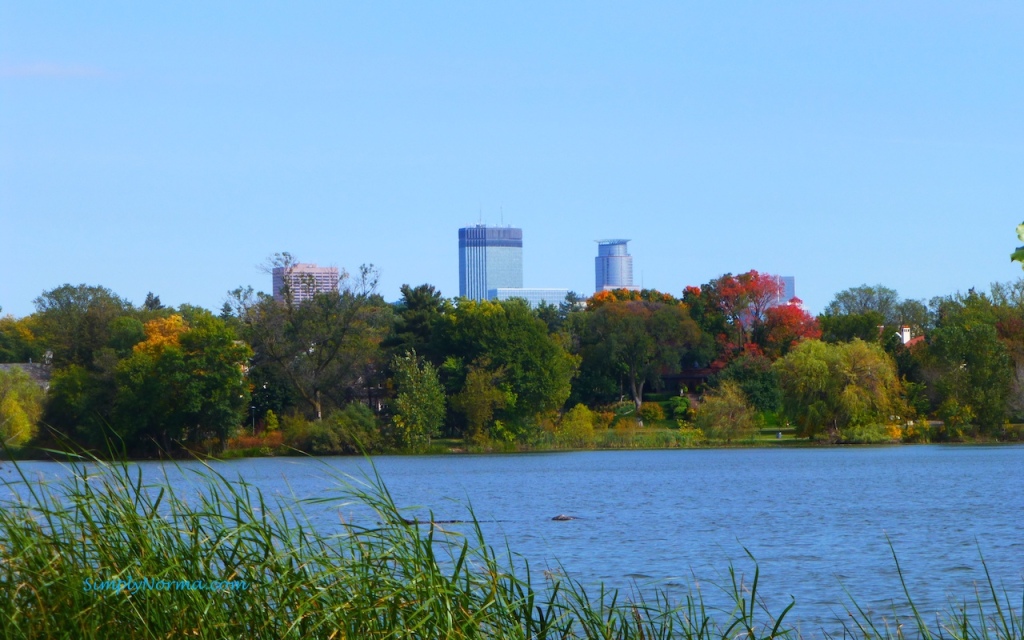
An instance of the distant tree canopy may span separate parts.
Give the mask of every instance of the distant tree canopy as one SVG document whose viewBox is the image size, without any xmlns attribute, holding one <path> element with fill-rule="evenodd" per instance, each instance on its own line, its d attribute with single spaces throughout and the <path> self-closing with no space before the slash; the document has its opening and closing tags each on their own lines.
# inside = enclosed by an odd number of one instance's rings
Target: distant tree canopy
<svg viewBox="0 0 1024 640">
<path fill-rule="evenodd" d="M 58 367 L 77 365 L 92 369 L 99 366 L 95 360 L 98 352 L 108 345 L 111 335 L 111 324 L 117 318 L 133 310 L 131 304 L 104 287 L 66 284 L 55 289 L 45 292 L 35 300 L 36 312 L 33 317 L 35 332 L 53 353 L 53 364 Z"/>
<path fill-rule="evenodd" d="M 918 300 L 902 300 L 895 290 L 881 285 L 862 285 L 839 292 L 829 304 L 821 318 L 823 329 L 827 336 L 831 331 L 838 340 L 851 339 L 853 335 L 867 341 L 872 341 L 878 338 L 882 327 L 889 331 L 896 331 L 902 326 L 909 326 L 915 334 L 921 334 L 931 326 L 931 319 L 927 306 Z M 868 326 L 868 322 L 875 322 L 874 331 Z"/>
<path fill-rule="evenodd" d="M 33 331 L 32 324 L 33 318 L 26 318 L 16 319 L 10 316 L 0 317 L 0 363 L 23 363 L 31 361 L 39 361 L 43 355 L 42 345 Z"/>
<path fill-rule="evenodd" d="M 889 287 L 864 285 L 839 292 L 819 318 L 811 317 L 798 300 L 782 301 L 780 278 L 753 270 L 685 288 L 679 297 L 649 289 L 602 291 L 586 301 L 572 294 L 560 306 L 444 298 L 435 287 L 403 285 L 399 301 L 388 305 L 376 291 L 378 272 L 366 265 L 353 276 L 343 273 L 339 290 L 312 294 L 312 289 L 276 300 L 249 287 L 234 290 L 217 315 L 188 303 L 169 309 L 151 292 L 139 308 L 104 287 L 66 284 L 39 295 L 32 316 L 0 318 L 0 361 L 49 363 L 50 387 L 43 397 L 8 374 L 0 386 L 0 436 L 13 443 L 56 446 L 61 435 L 85 446 L 135 455 L 159 455 L 193 449 L 215 451 L 231 438 L 250 446 L 263 428 L 277 431 L 276 442 L 329 454 L 385 449 L 424 450 L 433 436 L 464 437 L 474 443 L 554 443 L 559 446 L 591 446 L 626 400 L 646 426 L 668 427 L 664 409 L 676 420 L 700 420 L 711 438 L 735 439 L 763 420 L 790 420 L 802 436 L 845 442 L 875 442 L 903 437 L 902 419 L 938 418 L 944 425 L 917 431 L 916 439 L 1020 438 L 1008 421 L 1024 421 L 1024 281 L 992 285 L 991 295 L 973 291 L 923 302 L 902 299 Z M 651 394 L 683 372 L 688 396 L 652 402 Z M 295 256 L 280 252 L 267 265 L 293 268 Z M 905 345 L 898 330 L 906 324 L 915 338 Z"/>
</svg>

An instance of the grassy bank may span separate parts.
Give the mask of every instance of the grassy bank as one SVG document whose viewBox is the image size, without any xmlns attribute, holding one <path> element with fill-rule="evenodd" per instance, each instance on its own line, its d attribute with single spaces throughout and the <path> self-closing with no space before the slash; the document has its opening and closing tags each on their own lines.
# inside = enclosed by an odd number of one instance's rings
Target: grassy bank
<svg viewBox="0 0 1024 640">
<path fill-rule="evenodd" d="M 0 509 L 0 625 L 4 637 L 95 638 L 249 637 L 268 638 L 747 638 L 796 637 L 784 610 L 769 613 L 759 602 L 756 564 L 746 580 L 735 570 L 725 588 L 733 606 L 713 610 L 696 591 L 678 602 L 658 594 L 627 597 L 613 590 L 588 591 L 572 579 L 518 569 L 510 550 L 494 551 L 473 522 L 466 537 L 445 531 L 444 525 L 409 524 L 378 477 L 356 485 L 339 478 L 339 495 L 298 503 L 269 503 L 255 487 L 225 479 L 209 468 L 196 473 L 189 486 L 144 486 L 138 469 L 129 465 L 74 464 L 66 481 L 41 486 L 8 461 L 4 492 L 18 494 Z M 944 623 L 927 623 L 919 617 L 881 626 L 853 605 L 845 628 L 855 637 L 1022 638 L 1020 610 L 993 589 L 982 592 L 964 614 L 953 612 Z M 364 524 L 344 523 L 338 535 L 324 536 L 313 530 L 303 510 L 343 506 L 367 512 Z"/>
</svg>

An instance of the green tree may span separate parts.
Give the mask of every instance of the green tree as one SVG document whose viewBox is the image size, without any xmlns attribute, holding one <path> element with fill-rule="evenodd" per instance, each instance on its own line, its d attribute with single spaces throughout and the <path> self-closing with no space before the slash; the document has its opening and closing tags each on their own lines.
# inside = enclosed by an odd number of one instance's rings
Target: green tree
<svg viewBox="0 0 1024 640">
<path fill-rule="evenodd" d="M 460 391 L 450 399 L 452 408 L 465 416 L 467 427 L 465 434 L 469 439 L 478 440 L 486 437 L 493 422 L 495 412 L 506 407 L 509 401 L 509 392 L 501 387 L 502 369 L 492 369 L 489 362 L 485 360 L 469 367 Z M 454 364 L 449 360 L 448 365 Z"/>
<path fill-rule="evenodd" d="M 66 284 L 44 293 L 34 301 L 36 312 L 33 318 L 36 333 L 44 345 L 52 350 L 54 367 L 60 367 L 75 364 L 89 368 L 94 367 L 94 354 L 109 344 L 111 325 L 115 319 L 132 311 L 132 305 L 104 287 Z"/>
<path fill-rule="evenodd" d="M 443 361 L 443 356 L 436 348 L 433 334 L 434 328 L 442 315 L 450 309 L 450 305 L 432 285 L 426 284 L 414 287 L 403 283 L 400 289 L 402 295 L 395 309 L 392 333 L 382 345 L 396 355 L 402 355 L 412 350 L 438 364 Z"/>
<path fill-rule="evenodd" d="M 150 311 L 156 311 L 164 309 L 166 307 L 162 304 L 158 295 L 154 295 L 152 292 L 148 292 L 143 305 L 143 309 Z"/>
<path fill-rule="evenodd" d="M 125 314 L 113 320 L 110 325 L 107 346 L 114 350 L 117 357 L 122 358 L 129 356 L 134 346 L 146 339 L 144 323 L 137 318 Z"/>
<path fill-rule="evenodd" d="M 753 354 L 745 354 L 731 361 L 729 365 L 715 376 L 711 381 L 716 387 L 731 381 L 739 387 L 749 402 L 757 411 L 766 412 L 775 412 L 781 410 L 782 396 L 777 371 L 773 369 L 771 361 L 765 356 Z"/>
<path fill-rule="evenodd" d="M 880 314 L 884 320 L 884 324 L 894 324 L 896 320 L 896 308 L 900 301 L 898 293 L 894 290 L 881 284 L 873 286 L 865 284 L 844 290 L 836 294 L 826 308 L 826 315 L 852 315 L 873 312 Z"/>
<path fill-rule="evenodd" d="M 538 415 L 560 409 L 568 398 L 578 362 L 576 358 L 568 353 L 560 340 L 548 334 L 547 327 L 522 299 L 499 302 L 478 302 L 462 299 L 453 311 L 444 315 L 438 325 L 439 346 L 451 359 L 449 363 L 470 363 L 470 368 L 443 366 L 451 389 L 456 394 L 473 369 L 485 369 L 491 373 L 505 399 L 504 405 L 499 411 L 499 418 L 510 423 L 509 428 L 516 429 L 534 424 Z"/>
<path fill-rule="evenodd" d="M 589 372 L 600 371 L 616 374 L 626 382 L 629 393 L 637 410 L 641 407 L 644 389 L 649 384 L 656 387 L 660 382 L 662 373 L 678 371 L 682 362 L 692 347 L 700 343 L 700 330 L 687 312 L 685 305 L 632 300 L 606 302 L 589 311 L 583 329 L 581 349 L 584 369 Z"/>
<path fill-rule="evenodd" d="M 253 353 L 248 346 L 235 340 L 233 333 L 221 320 L 207 313 L 192 318 L 190 325 L 182 324 L 179 333 L 166 328 L 176 324 L 172 315 L 171 322 L 156 320 L 147 323 L 147 340 L 134 346 L 132 355 L 119 363 L 115 377 L 117 390 L 114 406 L 114 425 L 130 451 L 151 451 L 154 443 L 169 451 L 179 445 L 198 446 L 212 439 L 221 447 L 231 431 L 241 423 L 249 409 L 249 392 L 243 369 Z"/>
<path fill-rule="evenodd" d="M 38 361 L 44 353 L 31 327 L 31 318 L 16 319 L 11 316 L 0 317 L 0 363 L 25 363 L 33 360 Z"/>
<path fill-rule="evenodd" d="M 901 396 L 902 388 L 891 359 L 880 346 L 856 339 L 848 343 L 831 344 L 815 340 L 804 341 L 786 356 L 775 362 L 773 367 L 778 374 L 783 397 L 783 408 L 786 415 L 798 428 L 799 434 L 812 438 L 823 431 L 831 441 L 843 440 L 843 429 L 885 423 L 891 415 L 903 414 Z"/>
<path fill-rule="evenodd" d="M 105 449 L 105 443 L 111 436 L 112 413 L 116 390 L 113 370 L 96 373 L 78 365 L 71 365 L 55 372 L 51 380 L 43 418 L 45 423 L 53 427 L 59 432 L 80 444 Z M 49 439 L 48 435 L 44 440 L 50 444 Z"/>
<path fill-rule="evenodd" d="M 323 420 L 305 424 L 305 440 L 293 443 L 300 449 L 319 455 L 348 455 L 370 453 L 381 450 L 381 435 L 376 416 L 369 408 L 359 402 L 353 402 L 338 410 L 334 410 Z"/>
<path fill-rule="evenodd" d="M 931 319 L 928 309 L 922 302 L 915 300 L 902 300 L 896 291 L 882 285 L 870 286 L 866 284 L 839 292 L 829 304 L 822 317 L 822 332 L 827 341 L 848 341 L 856 337 L 866 341 L 876 341 L 880 334 L 878 327 L 884 326 L 887 333 L 898 331 L 901 326 L 909 326 L 914 334 L 921 334 L 931 327 Z M 872 328 L 869 322 L 876 322 Z"/>
<path fill-rule="evenodd" d="M 354 283 L 344 273 L 341 291 L 316 294 L 308 301 L 301 303 L 276 301 L 266 295 L 254 300 L 251 290 L 236 289 L 231 295 L 243 321 L 243 333 L 256 352 L 253 364 L 257 376 L 266 375 L 287 385 L 308 413 L 320 420 L 328 406 L 341 407 L 358 397 L 374 383 L 373 378 L 380 369 L 380 344 L 391 326 L 391 308 L 375 293 L 378 275 L 374 267 L 364 265 Z"/>
<path fill-rule="evenodd" d="M 965 296 L 952 296 L 939 302 L 936 328 L 929 334 L 928 345 L 933 375 L 937 375 L 935 386 L 943 413 L 949 416 L 957 416 L 956 421 L 961 424 L 969 422 L 964 416 L 970 416 L 971 434 L 999 435 L 1006 421 L 1009 398 L 1014 372 L 1013 362 L 1005 344 L 999 338 L 997 313 L 989 298 L 972 290 Z"/>
<path fill-rule="evenodd" d="M 759 418 L 738 384 L 731 380 L 726 380 L 717 388 L 705 394 L 696 412 L 694 425 L 710 438 L 730 442 L 734 439 L 738 440 L 752 438 L 757 432 L 760 426 Z"/>
<path fill-rule="evenodd" d="M 839 313 L 835 314 L 828 312 L 818 317 L 822 332 L 822 340 L 832 343 L 841 342 L 849 342 L 855 339 L 871 342 L 877 342 L 885 322 L 884 316 L 877 311 L 870 310 L 860 313 Z"/>
<path fill-rule="evenodd" d="M 428 446 L 431 438 L 437 435 L 445 417 L 445 394 L 436 369 L 413 350 L 402 356 L 396 356 L 392 362 L 392 367 L 397 394 L 393 404 L 393 423 L 402 447 L 413 450 L 421 450 Z"/>
</svg>

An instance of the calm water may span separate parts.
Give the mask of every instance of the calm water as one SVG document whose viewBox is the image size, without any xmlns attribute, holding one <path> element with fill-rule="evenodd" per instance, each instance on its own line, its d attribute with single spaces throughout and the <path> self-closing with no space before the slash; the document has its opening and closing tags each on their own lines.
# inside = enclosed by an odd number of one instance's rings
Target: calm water
<svg viewBox="0 0 1024 640">
<path fill-rule="evenodd" d="M 975 585 L 984 582 L 979 546 L 997 583 L 1005 583 L 1019 606 L 1024 578 L 1024 447 L 909 446 L 888 448 L 629 451 L 473 456 L 379 457 L 373 460 L 399 506 L 409 507 L 407 517 L 465 519 L 470 501 L 492 545 L 501 547 L 502 537 L 536 569 L 562 565 L 568 574 L 588 584 L 600 582 L 628 589 L 656 585 L 678 596 L 694 585 L 715 600 L 715 582 L 725 583 L 730 561 L 749 578 L 753 570 L 744 547 L 757 559 L 761 570 L 760 590 L 774 613 L 796 598 L 793 614 L 805 632 L 836 620 L 847 604 L 844 586 L 864 608 L 883 615 L 902 592 L 887 538 L 895 549 L 916 604 L 926 611 L 945 610 L 951 602 L 973 597 Z M 327 466 L 341 473 L 359 474 L 369 469 L 367 461 L 349 458 L 301 459 L 274 458 L 217 463 L 216 468 L 230 477 L 239 476 L 286 501 L 327 495 L 338 487 Z M 325 534 L 337 529 L 340 518 L 356 519 L 368 517 L 349 506 L 323 505 L 306 511 Z M 26 463 L 22 466 L 41 479 L 64 474 L 56 463 Z M 141 463 L 145 473 L 155 480 L 168 471 L 156 463 Z M 552 522 L 556 514 L 576 515 L 578 521 Z M 9 463 L 0 472 L 10 479 Z"/>
</svg>

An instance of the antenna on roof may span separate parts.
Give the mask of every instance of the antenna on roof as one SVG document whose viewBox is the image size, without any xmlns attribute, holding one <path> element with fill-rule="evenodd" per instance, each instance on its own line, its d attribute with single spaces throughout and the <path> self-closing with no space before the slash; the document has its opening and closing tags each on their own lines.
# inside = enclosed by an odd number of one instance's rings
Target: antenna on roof
<svg viewBox="0 0 1024 640">
<path fill-rule="evenodd" d="M 480 204 L 478 210 L 478 224 L 482 224 L 482 204 Z"/>
<path fill-rule="evenodd" d="M 500 209 L 500 222 L 501 226 L 504 226 L 503 217 L 503 206 L 501 206 Z"/>
</svg>

